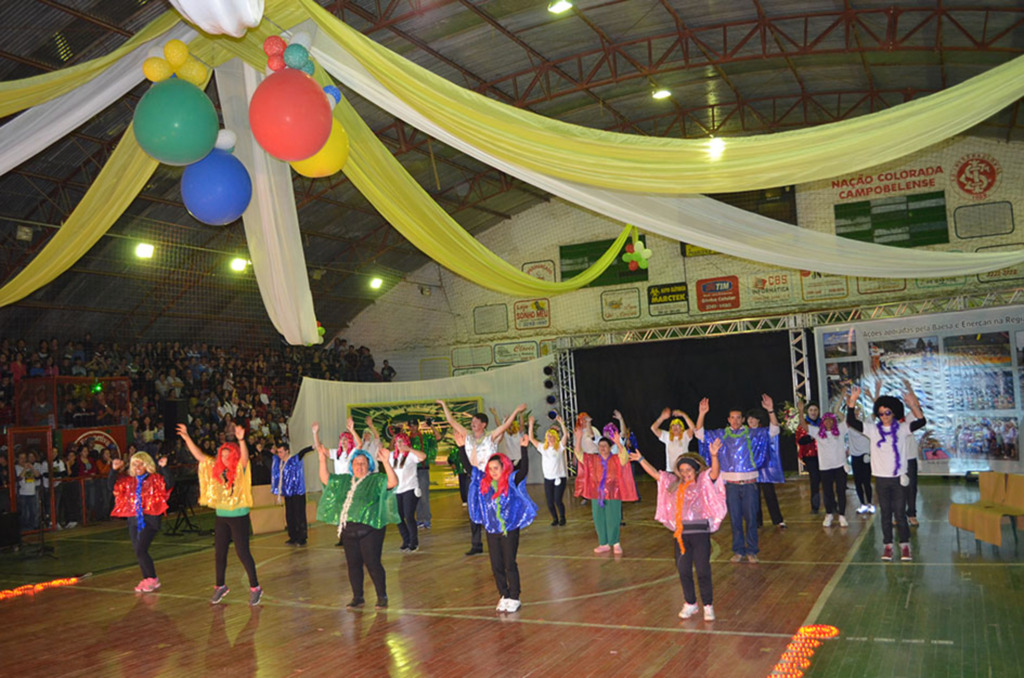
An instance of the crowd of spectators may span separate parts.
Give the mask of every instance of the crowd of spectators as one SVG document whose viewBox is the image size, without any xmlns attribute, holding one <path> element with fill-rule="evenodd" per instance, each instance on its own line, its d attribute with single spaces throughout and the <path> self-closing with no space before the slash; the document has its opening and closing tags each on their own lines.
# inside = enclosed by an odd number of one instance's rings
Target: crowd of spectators
<svg viewBox="0 0 1024 678">
<path fill-rule="evenodd" d="M 391 381 L 396 373 L 385 361 L 379 373 L 369 349 L 338 340 L 318 347 L 285 346 L 246 351 L 200 343 L 165 342 L 125 344 L 94 341 L 88 333 L 81 340 L 41 340 L 32 349 L 25 340 L 0 339 L 0 429 L 19 420 L 23 424 L 48 425 L 61 429 L 125 425 L 129 445 L 124 457 L 138 450 L 171 457 L 172 463 L 186 465 L 195 463 L 170 429 L 182 413 L 186 417 L 193 439 L 211 455 L 221 443 L 234 439 L 234 426 L 239 423 L 251 433 L 246 439 L 254 450 L 268 452 L 273 441 L 287 436 L 287 420 L 302 377 L 349 381 Z M 95 441 L 65 442 L 64 449 L 54 449 L 52 474 L 39 450 L 32 465 L 36 490 L 42 495 L 49 487 L 50 477 L 106 477 L 112 450 Z M 81 482 L 90 519 L 101 519 L 110 513 L 102 482 Z M 49 390 L 42 388 L 17 394 L 17 386 L 25 377 L 85 377 L 57 385 L 55 404 Z M 58 522 L 69 525 L 81 520 L 81 495 L 62 497 L 58 511 Z M 255 455 L 254 482 L 270 476 L 262 454 Z M 1 468 L 0 489 L 5 489 L 9 479 L 8 463 Z M 126 381 L 107 381 L 112 377 L 121 377 Z M 0 454 L 7 461 L 6 448 Z"/>
</svg>

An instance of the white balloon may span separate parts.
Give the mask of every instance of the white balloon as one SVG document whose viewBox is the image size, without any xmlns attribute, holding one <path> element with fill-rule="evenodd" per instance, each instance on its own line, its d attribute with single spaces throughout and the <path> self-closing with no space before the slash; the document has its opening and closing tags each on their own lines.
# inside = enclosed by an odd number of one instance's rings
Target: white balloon
<svg viewBox="0 0 1024 678">
<path fill-rule="evenodd" d="M 308 32 L 300 31 L 293 34 L 291 38 L 288 42 L 289 45 L 296 44 L 302 45 L 304 47 L 308 50 L 311 46 L 312 38 Z"/>
<path fill-rule="evenodd" d="M 264 0 L 170 0 L 171 5 L 189 22 L 195 25 L 205 32 L 212 35 L 225 34 L 240 38 L 244 36 L 248 28 L 254 28 L 261 22 L 264 11 Z"/>
<path fill-rule="evenodd" d="M 228 129 L 219 130 L 215 144 L 215 148 L 230 152 L 236 147 L 237 137 L 236 133 Z"/>
</svg>

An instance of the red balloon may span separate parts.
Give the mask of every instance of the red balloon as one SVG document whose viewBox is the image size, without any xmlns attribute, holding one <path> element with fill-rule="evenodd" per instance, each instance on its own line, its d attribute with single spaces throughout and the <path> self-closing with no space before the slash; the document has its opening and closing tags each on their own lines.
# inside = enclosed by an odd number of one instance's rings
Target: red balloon
<svg viewBox="0 0 1024 678">
<path fill-rule="evenodd" d="M 249 105 L 249 121 L 254 137 L 263 149 L 273 157 L 290 162 L 306 159 L 318 152 L 325 144 L 330 134 L 332 123 L 331 108 L 324 93 L 314 79 L 303 72 L 295 69 L 285 69 L 271 74 L 256 89 Z"/>
<path fill-rule="evenodd" d="M 638 270 L 639 266 L 638 262 L 634 260 L 635 261 L 630 261 L 628 267 L 630 271 L 634 271 Z"/>
<path fill-rule="evenodd" d="M 273 71 L 279 71 L 285 68 L 285 64 L 283 56 L 279 54 L 275 55 L 268 56 L 268 67 Z"/>
<path fill-rule="evenodd" d="M 264 52 L 269 56 L 280 55 L 284 52 L 287 46 L 284 40 L 279 36 L 273 35 L 265 39 L 263 46 Z"/>
</svg>

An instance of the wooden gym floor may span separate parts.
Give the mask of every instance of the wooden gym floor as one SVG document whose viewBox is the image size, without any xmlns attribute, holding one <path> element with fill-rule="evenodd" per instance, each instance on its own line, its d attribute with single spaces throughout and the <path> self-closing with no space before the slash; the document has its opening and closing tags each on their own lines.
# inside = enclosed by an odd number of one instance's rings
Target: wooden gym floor
<svg viewBox="0 0 1024 678">
<path fill-rule="evenodd" d="M 959 548 L 945 517 L 949 501 L 973 502 L 978 488 L 956 480 L 922 479 L 919 503 L 920 528 L 913 528 L 914 563 L 881 563 L 878 519 L 855 516 L 856 498 L 850 482 L 850 527 L 825 529 L 809 511 L 807 480 L 792 480 L 777 491 L 790 529 L 761 529 L 761 564 L 732 564 L 728 523 L 714 537 L 713 569 L 717 622 L 677 619 L 683 598 L 673 562 L 670 532 L 652 521 L 654 486 L 641 483 L 642 503 L 626 505 L 622 557 L 597 556 L 589 508 L 570 501 L 567 527 L 550 527 L 541 486 L 530 487 L 542 510 L 535 524 L 522 534 L 519 556 L 524 607 L 512 616 L 494 612 L 497 596 L 486 554 L 467 558 L 468 526 L 457 493 L 432 494 L 433 529 L 422 533 L 419 553 L 400 554 L 397 528 L 389 527 L 384 556 L 391 609 L 375 613 L 371 582 L 366 578 L 368 609 L 357 613 L 343 609 L 351 594 L 333 526 L 311 525 L 308 547 L 285 546 L 283 533 L 254 537 L 252 547 L 265 595 L 261 607 L 249 608 L 244 574 L 232 551 L 227 565 L 231 593 L 219 607 L 208 604 L 213 581 L 212 536 L 158 537 L 151 550 L 164 588 L 142 596 L 131 591 L 140 577 L 122 521 L 54 534 L 57 559 L 27 559 L 23 553 L 0 553 L 0 588 L 90 573 L 80 584 L 0 602 L 1 673 L 11 676 L 383 676 L 554 676 L 769 676 L 799 627 L 813 623 L 837 626 L 840 635 L 818 647 L 804 676 L 1024 676 L 1024 569 L 1007 526 L 1002 550 L 977 545 L 969 534 L 961 534 Z M 212 514 L 200 515 L 201 524 L 212 526 Z"/>
</svg>

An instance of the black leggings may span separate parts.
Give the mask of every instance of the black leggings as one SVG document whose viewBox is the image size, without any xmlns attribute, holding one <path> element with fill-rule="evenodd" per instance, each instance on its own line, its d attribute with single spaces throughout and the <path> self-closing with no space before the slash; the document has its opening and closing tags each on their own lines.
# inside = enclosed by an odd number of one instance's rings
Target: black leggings
<svg viewBox="0 0 1024 678">
<path fill-rule="evenodd" d="M 342 535 L 342 540 L 345 552 L 349 579 L 354 599 L 360 601 L 364 598 L 364 566 L 369 573 L 374 585 L 378 600 L 386 600 L 386 574 L 381 562 L 381 558 L 386 528 L 373 528 L 363 523 L 346 523 Z"/>
<path fill-rule="evenodd" d="M 548 507 L 553 519 L 564 522 L 565 518 L 565 507 L 563 502 L 563 498 L 567 482 L 565 477 L 559 479 L 560 483 L 555 485 L 556 480 L 544 478 L 545 494 Z"/>
<path fill-rule="evenodd" d="M 284 502 L 286 514 L 286 522 L 289 539 L 295 542 L 302 543 L 306 543 L 307 537 L 306 499 L 304 494 L 298 494 L 300 495 L 284 496 Z"/>
<path fill-rule="evenodd" d="M 778 525 L 784 522 L 784 519 L 779 504 L 774 483 L 766 483 L 758 482 L 757 485 L 765 506 L 767 506 L 773 525 Z M 757 522 L 759 527 L 763 525 L 763 514 L 761 508 L 761 502 L 758 503 Z"/>
<path fill-rule="evenodd" d="M 519 529 L 514 529 L 505 534 L 487 532 L 488 549 L 493 573 L 498 591 L 501 597 L 515 600 L 519 600 L 521 595 L 519 571 L 516 559 L 519 541 Z"/>
<path fill-rule="evenodd" d="M 846 485 L 847 475 L 843 466 L 836 468 L 820 471 L 823 488 L 825 510 L 827 514 L 835 514 L 844 515 L 846 510 Z"/>
<path fill-rule="evenodd" d="M 918 459 L 911 459 L 907 461 L 907 474 L 909 479 L 909 483 L 907 487 L 903 488 L 906 505 L 905 513 L 908 518 L 912 517 L 916 517 L 917 489 L 918 483 Z"/>
<path fill-rule="evenodd" d="M 819 460 L 817 456 L 805 457 L 803 460 L 805 470 L 808 472 L 810 483 L 810 500 L 812 512 L 817 513 L 821 504 L 820 487 L 821 480 L 819 468 Z"/>
<path fill-rule="evenodd" d="M 870 463 L 864 460 L 865 455 L 851 456 L 851 463 L 857 495 L 862 505 L 871 505 L 872 499 L 871 472 Z"/>
<path fill-rule="evenodd" d="M 214 537 L 215 553 L 216 586 L 225 586 L 225 574 L 226 570 L 228 545 L 233 541 L 235 545 L 235 551 L 248 576 L 250 588 L 255 588 L 259 586 L 254 559 L 250 553 L 249 542 L 251 527 L 250 515 L 231 517 L 217 516 L 215 520 L 215 533 Z"/>
<path fill-rule="evenodd" d="M 145 527 L 140 531 L 138 527 L 138 521 L 136 517 L 128 517 L 128 527 L 130 539 L 142 573 L 143 578 L 157 578 L 154 562 L 148 552 L 149 547 L 153 540 L 160 530 L 161 520 L 160 516 L 145 516 Z"/>
<path fill-rule="evenodd" d="M 710 533 L 705 532 L 693 534 L 686 534 L 685 529 L 682 537 L 686 553 L 681 553 L 677 542 L 674 537 L 672 541 L 678 571 L 686 604 L 696 604 L 696 594 L 693 571 L 695 567 L 700 588 L 701 600 L 704 605 L 713 605 L 713 590 L 710 561 L 711 549 Z"/>
<path fill-rule="evenodd" d="M 415 490 L 410 490 L 397 495 L 398 510 L 401 521 L 398 528 L 402 538 L 402 547 L 414 548 L 418 548 L 418 530 L 416 518 L 416 508 L 418 501 Z"/>
<path fill-rule="evenodd" d="M 904 494 L 905 489 L 901 486 L 899 477 L 875 477 L 875 484 L 876 493 L 879 504 L 883 544 L 892 544 L 893 538 L 893 518 L 897 523 L 899 539 L 901 544 L 909 542 L 910 533 L 906 513 L 906 500 Z"/>
</svg>

